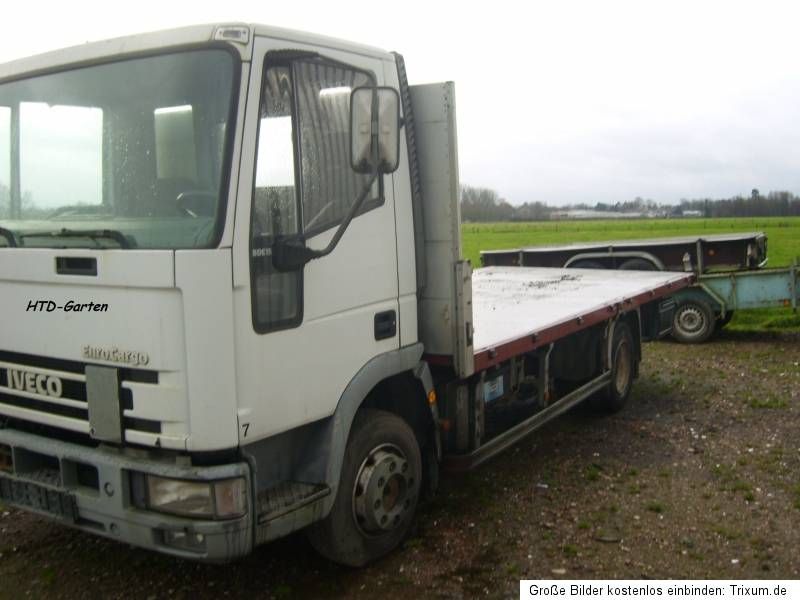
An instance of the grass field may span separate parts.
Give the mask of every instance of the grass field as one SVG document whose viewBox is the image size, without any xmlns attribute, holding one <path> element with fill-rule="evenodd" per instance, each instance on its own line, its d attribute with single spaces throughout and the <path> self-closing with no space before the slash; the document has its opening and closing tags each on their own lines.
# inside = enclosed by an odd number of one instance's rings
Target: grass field
<svg viewBox="0 0 800 600">
<path fill-rule="evenodd" d="M 470 223 L 462 225 L 463 254 L 476 267 L 480 265 L 480 251 L 518 247 L 593 241 L 665 237 L 722 233 L 760 231 L 768 235 L 768 266 L 776 267 L 789 265 L 795 257 L 800 257 L 800 217 L 701 219 L 604 220 L 580 221 L 562 221 L 523 223 Z M 800 331 L 800 316 L 785 309 L 738 311 L 728 328 L 741 331 Z"/>
</svg>

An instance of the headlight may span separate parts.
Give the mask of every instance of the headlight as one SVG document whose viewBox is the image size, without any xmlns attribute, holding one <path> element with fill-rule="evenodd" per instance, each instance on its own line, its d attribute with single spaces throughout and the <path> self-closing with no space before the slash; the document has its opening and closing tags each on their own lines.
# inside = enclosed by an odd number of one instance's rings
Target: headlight
<svg viewBox="0 0 800 600">
<path fill-rule="evenodd" d="M 199 518 L 234 518 L 244 515 L 247 509 L 245 478 L 238 478 L 209 482 L 172 479 L 151 475 L 145 475 L 147 492 L 147 507 L 151 510 L 184 516 Z"/>
</svg>

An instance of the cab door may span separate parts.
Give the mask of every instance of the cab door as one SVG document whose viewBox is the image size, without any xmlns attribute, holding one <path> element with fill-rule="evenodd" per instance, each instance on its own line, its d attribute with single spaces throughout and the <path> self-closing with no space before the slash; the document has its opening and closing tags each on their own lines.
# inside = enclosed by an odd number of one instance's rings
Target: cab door
<svg viewBox="0 0 800 600">
<path fill-rule="evenodd" d="M 399 347 L 397 253 L 391 176 L 383 176 L 372 187 L 362 208 L 330 255 L 309 262 L 301 271 L 279 272 L 272 265 L 272 250 L 277 239 L 300 236 L 311 249 L 325 248 L 369 179 L 350 168 L 349 141 L 350 92 L 358 86 L 383 84 L 383 65 L 380 59 L 336 50 L 315 48 L 303 44 L 257 37 L 254 43 L 251 84 L 248 93 L 233 253 L 240 439 L 243 444 L 332 415 L 348 382 L 371 358 Z"/>
</svg>

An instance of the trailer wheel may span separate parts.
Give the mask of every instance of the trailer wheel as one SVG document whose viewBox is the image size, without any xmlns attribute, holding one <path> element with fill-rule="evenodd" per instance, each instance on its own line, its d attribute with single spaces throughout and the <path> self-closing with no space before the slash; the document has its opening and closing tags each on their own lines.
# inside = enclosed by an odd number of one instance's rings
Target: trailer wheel
<svg viewBox="0 0 800 600">
<path fill-rule="evenodd" d="M 636 370 L 636 356 L 632 332 L 628 324 L 623 321 L 615 323 L 612 343 L 611 374 L 611 381 L 607 389 L 592 398 L 592 405 L 595 409 L 608 413 L 617 412 L 623 408 L 626 403 L 631 390 Z"/>
<path fill-rule="evenodd" d="M 327 517 L 309 530 L 308 536 L 311 543 L 318 552 L 332 561 L 349 566 L 362 566 L 386 554 L 398 546 L 408 533 L 419 498 L 422 479 L 421 453 L 415 434 L 404 420 L 389 412 L 371 409 L 361 410 L 353 423 L 346 449 L 338 488 L 333 508 Z"/>
<path fill-rule="evenodd" d="M 689 299 L 681 302 L 675 310 L 673 319 L 672 336 L 675 340 L 684 343 L 701 343 L 707 340 L 715 331 L 716 320 L 714 313 L 708 303 L 698 299 Z"/>
<path fill-rule="evenodd" d="M 656 266 L 650 261 L 643 258 L 632 258 L 622 263 L 619 270 L 627 270 L 650 271 L 658 270 Z"/>
</svg>

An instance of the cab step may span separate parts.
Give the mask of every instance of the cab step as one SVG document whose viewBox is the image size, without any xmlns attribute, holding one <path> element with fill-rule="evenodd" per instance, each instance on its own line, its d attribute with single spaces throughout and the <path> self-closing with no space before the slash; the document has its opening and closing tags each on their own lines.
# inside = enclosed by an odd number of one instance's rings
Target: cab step
<svg viewBox="0 0 800 600">
<path fill-rule="evenodd" d="M 298 482 L 284 482 L 275 487 L 264 491 L 259 494 L 257 500 L 257 521 L 259 525 L 278 518 L 287 514 L 328 495 L 331 490 L 327 485 Z"/>
</svg>

